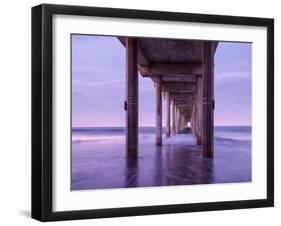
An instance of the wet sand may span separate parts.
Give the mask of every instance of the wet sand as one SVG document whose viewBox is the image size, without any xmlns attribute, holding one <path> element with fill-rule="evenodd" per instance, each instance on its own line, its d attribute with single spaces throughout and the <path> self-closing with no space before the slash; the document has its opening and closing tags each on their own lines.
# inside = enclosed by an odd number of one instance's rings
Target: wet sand
<svg viewBox="0 0 281 226">
<path fill-rule="evenodd" d="M 194 138 L 192 134 L 178 134 L 168 139 L 163 137 L 163 144 L 161 148 L 154 145 L 154 138 L 142 136 L 139 142 L 139 158 L 135 161 L 127 161 L 125 153 L 125 138 L 113 141 L 107 140 L 95 141 L 73 142 L 72 147 L 72 190 L 98 189 L 113 188 L 140 187 L 179 185 L 205 184 L 220 183 L 251 182 L 251 141 L 247 140 L 236 140 L 220 138 L 215 138 L 215 156 L 213 160 L 209 159 L 205 159 L 201 157 L 200 146 L 196 146 Z"/>
</svg>

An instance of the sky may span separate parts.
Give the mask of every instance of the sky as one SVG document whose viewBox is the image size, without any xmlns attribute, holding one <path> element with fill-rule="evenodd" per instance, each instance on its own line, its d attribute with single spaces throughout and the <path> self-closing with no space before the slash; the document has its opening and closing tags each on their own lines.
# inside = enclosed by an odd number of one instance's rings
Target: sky
<svg viewBox="0 0 281 226">
<path fill-rule="evenodd" d="M 125 91 L 125 48 L 116 37 L 110 37 L 86 35 L 72 35 L 72 127 L 103 127 L 125 126 L 125 113 L 124 109 Z M 215 111 L 215 125 L 251 125 L 251 43 L 246 43 L 220 42 L 215 53 L 215 71 L 214 75 L 215 97 L 216 106 Z M 155 126 L 155 91 L 152 80 L 139 75 L 139 126 Z M 163 101 L 163 125 L 165 125 L 165 105 Z"/>
</svg>

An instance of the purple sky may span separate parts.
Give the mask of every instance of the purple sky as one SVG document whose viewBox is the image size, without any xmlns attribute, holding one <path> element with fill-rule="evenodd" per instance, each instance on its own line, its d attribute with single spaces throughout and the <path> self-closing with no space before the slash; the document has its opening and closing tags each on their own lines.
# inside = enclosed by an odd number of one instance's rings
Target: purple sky
<svg viewBox="0 0 281 226">
<path fill-rule="evenodd" d="M 123 109 L 123 104 L 125 97 L 125 49 L 121 43 L 114 37 L 91 36 L 85 35 L 72 35 L 72 113 L 73 127 L 118 126 L 125 126 L 125 113 Z M 215 125 L 251 125 L 251 44 L 247 43 L 240 43 L 220 42 L 215 55 L 215 99 L 216 103 L 215 116 Z M 152 81 L 148 78 L 139 77 L 139 126 L 154 126 L 155 122 L 155 92 Z M 163 104 L 163 126 L 165 123 L 165 104 Z"/>
</svg>

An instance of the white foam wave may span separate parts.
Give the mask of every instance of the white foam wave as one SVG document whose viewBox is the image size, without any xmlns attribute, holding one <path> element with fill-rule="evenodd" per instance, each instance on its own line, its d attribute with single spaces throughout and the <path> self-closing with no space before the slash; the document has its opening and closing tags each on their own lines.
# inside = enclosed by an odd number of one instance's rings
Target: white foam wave
<svg viewBox="0 0 281 226">
<path fill-rule="evenodd" d="M 84 135 L 80 136 L 78 135 L 74 135 L 76 136 L 72 136 L 72 140 L 73 142 L 77 142 L 94 141 L 108 141 L 112 140 L 116 141 L 125 139 L 125 136 L 124 135 L 114 136 L 86 136 Z"/>
</svg>

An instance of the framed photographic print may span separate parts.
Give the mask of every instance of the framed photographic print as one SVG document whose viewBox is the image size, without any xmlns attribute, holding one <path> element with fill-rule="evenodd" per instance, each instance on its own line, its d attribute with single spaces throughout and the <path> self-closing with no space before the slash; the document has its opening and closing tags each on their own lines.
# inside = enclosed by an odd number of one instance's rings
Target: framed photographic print
<svg viewBox="0 0 281 226">
<path fill-rule="evenodd" d="M 41 221 L 47 221 L 156 214 L 262 207 L 274 206 L 274 19 L 152 11 L 43 4 L 32 8 L 32 217 Z"/>
</svg>

